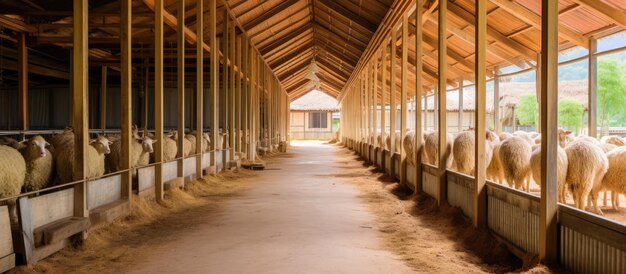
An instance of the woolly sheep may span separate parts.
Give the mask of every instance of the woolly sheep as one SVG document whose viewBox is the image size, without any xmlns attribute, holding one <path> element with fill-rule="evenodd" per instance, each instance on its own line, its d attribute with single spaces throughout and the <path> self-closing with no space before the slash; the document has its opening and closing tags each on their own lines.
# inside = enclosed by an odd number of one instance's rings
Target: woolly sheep
<svg viewBox="0 0 626 274">
<path fill-rule="evenodd" d="M 560 147 L 557 147 L 557 185 L 558 201 L 561 203 L 565 203 L 566 193 L 566 179 L 568 167 L 568 160 L 567 155 L 564 149 Z M 541 146 L 533 151 L 530 160 L 530 162 L 533 179 L 540 187 L 542 183 L 541 178 Z"/>
<path fill-rule="evenodd" d="M 163 138 L 163 161 L 170 161 L 175 159 L 177 154 L 177 144 L 175 140 L 175 133 L 167 133 Z"/>
<path fill-rule="evenodd" d="M 20 194 L 24 182 L 26 170 L 26 165 L 24 159 L 17 150 L 11 147 L 3 145 L 0 145 L 0 199 L 15 196 Z M 10 200 L 3 202 L 10 207 L 11 222 L 16 223 L 17 221 L 17 215 L 15 205 L 15 199 Z M 0 205 L 4 204 L 0 202 Z"/>
<path fill-rule="evenodd" d="M 586 141 L 596 145 L 602 144 L 596 138 L 589 136 L 579 136 L 579 137 L 571 141 Z"/>
<path fill-rule="evenodd" d="M 402 137 L 401 139 L 400 133 L 401 132 L 397 131 L 395 133 L 395 151 L 398 152 L 401 147 Z M 387 134 L 385 142 L 386 144 L 386 148 L 389 149 L 391 148 L 391 139 L 390 134 Z"/>
<path fill-rule="evenodd" d="M 424 152 L 426 159 L 426 163 L 433 165 L 438 165 L 438 161 L 439 155 L 438 156 L 439 139 L 439 135 L 438 131 L 433 131 L 435 132 L 430 133 L 425 137 L 424 146 Z M 452 167 L 453 163 L 452 153 L 454 136 L 447 132 L 447 137 L 446 156 L 445 154 L 446 162 L 446 167 L 448 168 Z"/>
<path fill-rule="evenodd" d="M 492 158 L 486 170 L 486 178 L 497 183 L 502 184 L 504 181 L 504 173 L 501 160 L 499 154 L 501 143 L 493 144 L 492 153 Z"/>
<path fill-rule="evenodd" d="M 24 159 L 26 166 L 26 172 L 24 182 L 24 187 L 26 191 L 33 191 L 45 188 L 49 183 L 52 175 L 53 167 L 53 157 L 46 147 L 50 145 L 42 136 L 37 135 L 24 142 L 23 140 L 24 147 L 19 150 Z"/>
<path fill-rule="evenodd" d="M 48 139 L 48 142 L 50 143 L 50 147 L 49 149 L 52 153 L 55 158 L 57 156 L 56 149 L 59 148 L 67 146 L 70 142 L 73 146 L 74 136 L 73 129 L 68 127 L 67 126 L 63 132 L 59 134 L 55 134 Z"/>
<path fill-rule="evenodd" d="M 535 145 L 534 141 L 527 132 L 521 131 L 515 131 L 513 134 L 513 136 L 519 137 L 527 142 L 532 146 L 534 143 Z"/>
<path fill-rule="evenodd" d="M 403 147 L 405 151 L 407 159 L 407 163 L 411 164 L 411 165 L 415 166 L 416 159 L 415 156 L 416 156 L 415 151 L 416 153 L 415 144 L 415 131 L 411 130 L 406 133 L 406 135 L 403 139 Z"/>
<path fill-rule="evenodd" d="M 601 182 L 601 188 L 611 191 L 612 195 L 612 199 L 611 200 L 613 209 L 617 210 L 619 206 L 619 194 L 626 194 L 626 182 L 624 179 L 626 176 L 626 147 L 620 147 L 613 150 L 606 155 L 608 162 L 608 169 Z"/>
<path fill-rule="evenodd" d="M 602 143 L 598 145 L 603 151 L 605 153 L 607 153 L 619 147 L 613 144 L 607 143 Z"/>
<path fill-rule="evenodd" d="M 475 175 L 475 133 L 472 129 L 467 131 L 464 131 L 458 134 L 454 140 L 452 148 L 453 156 L 457 171 L 470 175 Z M 486 153 L 485 158 L 487 167 L 490 163 L 492 158 L 492 152 L 493 146 L 499 142 L 499 137 L 495 134 L 488 131 L 485 138 L 486 146 L 485 151 Z"/>
<path fill-rule="evenodd" d="M 85 178 L 96 178 L 104 175 L 105 169 L 105 154 L 109 154 L 111 142 L 103 136 L 98 136 L 97 139 L 91 140 L 85 152 L 86 166 Z M 60 147 L 56 147 L 57 154 L 55 157 L 55 167 L 61 183 L 65 183 L 73 181 L 74 153 L 75 153 L 74 144 L 74 138 L 71 138 L 71 140 Z"/>
<path fill-rule="evenodd" d="M 527 140 L 517 136 L 509 137 L 501 143 L 499 154 L 500 160 L 502 164 L 504 176 L 510 187 L 514 187 L 517 189 L 524 189 L 525 191 L 529 191 L 528 186 L 531 174 L 530 165 L 530 159 L 532 151 L 531 149 L 531 145 Z"/>
<path fill-rule="evenodd" d="M 148 165 L 150 161 L 150 156 L 153 152 L 153 145 L 156 141 L 150 137 L 146 135 L 142 137 L 134 134 L 131 143 L 131 162 L 130 164 L 132 168 Z M 114 172 L 118 171 L 122 169 L 121 164 L 121 140 L 113 141 L 110 147 L 111 152 L 105 155 L 106 167 L 107 172 Z"/>
<path fill-rule="evenodd" d="M 16 149 L 20 148 L 18 147 L 20 146 L 18 141 L 12 138 L 4 136 L 0 136 L 0 145 L 3 145 Z"/>
<path fill-rule="evenodd" d="M 626 145 L 626 142 L 623 137 L 612 135 L 608 136 L 606 136 L 602 137 L 601 142 L 602 143 L 608 144 L 612 144 L 619 147 L 624 146 Z"/>
<path fill-rule="evenodd" d="M 505 132 L 501 132 L 498 136 L 501 141 L 503 141 L 512 136 L 510 133 Z"/>
<path fill-rule="evenodd" d="M 609 163 L 607 157 L 598 146 L 589 141 L 579 140 L 568 145 L 565 149 L 568 160 L 568 169 L 566 179 L 566 183 L 573 196 L 576 208 L 583 209 L 587 203 L 587 198 L 589 197 L 594 206 L 596 213 L 603 215 L 597 203 L 597 194 L 601 187 L 601 182 L 608 168 Z"/>
</svg>

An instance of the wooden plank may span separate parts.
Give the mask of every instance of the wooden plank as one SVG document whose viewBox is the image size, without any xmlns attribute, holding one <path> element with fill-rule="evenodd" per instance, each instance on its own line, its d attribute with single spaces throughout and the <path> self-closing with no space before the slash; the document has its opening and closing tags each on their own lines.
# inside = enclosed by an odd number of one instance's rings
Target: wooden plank
<svg viewBox="0 0 626 274">
<path fill-rule="evenodd" d="M 9 214 L 8 206 L 0 206 L 0 258 L 8 256 L 14 252 L 13 247 L 13 242 L 11 232 L 11 226 Z"/>
<path fill-rule="evenodd" d="M 164 23 L 163 15 L 164 7 L 164 0 L 156 0 L 154 11 L 155 15 L 154 22 L 155 26 L 154 33 L 155 40 L 154 49 L 154 115 L 156 147 L 154 145 L 155 171 L 155 196 L 157 201 L 162 201 L 164 198 L 164 191 L 163 186 L 164 182 L 163 165 L 163 139 L 164 135 L 163 114 L 164 71 L 164 60 L 163 56 L 164 48 L 164 39 L 163 35 Z"/>
<path fill-rule="evenodd" d="M 45 225 L 34 230 L 33 232 L 36 246 L 41 246 L 48 245 L 59 242 L 68 238 L 76 234 L 87 230 L 90 225 L 89 218 L 85 217 L 68 217 Z"/>
<path fill-rule="evenodd" d="M 587 109 L 588 121 L 588 136 L 597 137 L 597 75 L 597 57 L 595 54 L 597 51 L 597 40 L 594 38 L 590 38 L 590 43 L 588 59 L 588 105 Z"/>
<path fill-rule="evenodd" d="M 185 39 L 184 35 L 185 19 L 185 0 L 177 0 L 176 3 L 178 27 L 176 34 L 176 62 L 177 66 L 176 70 L 177 84 L 177 133 L 178 139 L 176 140 L 177 148 L 177 157 L 180 158 L 177 162 L 177 177 L 183 177 L 185 173 L 185 166 L 182 157 L 184 156 L 185 124 L 185 74 L 184 70 L 185 66 Z M 196 152 L 201 151 L 202 146 L 197 146 L 197 144 L 202 142 L 197 142 L 198 137 L 196 135 L 196 145 L 197 149 Z M 197 77 L 202 77 L 199 73 Z"/>
<path fill-rule="evenodd" d="M 92 181 L 87 182 L 87 201 L 88 209 L 90 210 L 101 206 L 122 199 L 122 194 L 121 196 L 122 191 L 121 186 L 122 186 L 121 175 L 115 175 L 113 176 L 106 177 Z"/>
<path fill-rule="evenodd" d="M 423 192 L 422 182 L 421 155 L 422 155 L 421 151 L 423 139 L 422 110 L 423 106 L 422 104 L 423 90 L 422 82 L 423 56 L 424 50 L 422 46 L 423 40 L 423 24 L 417 23 L 415 25 L 415 35 L 416 37 L 415 42 L 416 56 L 414 65 L 416 70 L 415 77 L 415 101 L 416 105 L 415 110 L 415 143 L 414 145 L 416 157 L 415 166 L 415 182 L 414 193 Z M 418 0 L 415 13 L 416 22 L 423 22 L 423 1 Z"/>
<path fill-rule="evenodd" d="M 558 3 L 554 1 L 542 1 L 541 36 L 542 45 L 541 64 L 541 125 L 542 133 L 541 156 L 541 182 L 540 219 L 539 230 L 540 234 L 539 259 L 556 263 L 558 256 L 557 194 L 557 168 L 555 164 L 557 160 L 557 108 L 558 94 L 554 91 L 558 90 L 558 34 L 560 28 L 558 22 Z"/>
<path fill-rule="evenodd" d="M 20 250 L 22 261 L 28 264 L 32 264 L 36 262 L 34 255 L 34 246 L 33 229 L 34 229 L 31 217 L 32 212 L 31 211 L 30 201 L 29 201 L 28 197 L 22 197 L 17 200 L 18 215 L 18 219 L 20 227 L 20 232 L 15 234 L 16 248 L 15 246 L 16 251 Z"/>
<path fill-rule="evenodd" d="M 230 77 L 229 72 L 229 68 L 225 61 L 221 68 L 222 77 L 221 88 L 218 94 L 219 109 L 218 113 L 220 120 L 218 124 L 223 126 L 223 131 L 224 133 L 228 131 L 228 100 L 230 92 L 229 79 Z M 222 49 L 224 60 L 230 56 L 229 51 L 229 40 L 231 28 L 231 20 L 228 16 L 228 10 L 224 8 L 224 16 L 222 22 L 222 35 L 221 39 L 222 45 Z M 224 143 L 222 143 L 217 146 L 221 151 L 225 148 Z M 223 138 L 223 142 L 227 142 L 229 141 Z M 222 157 L 222 163 L 224 162 Z M 214 128 L 217 130 L 218 127 Z"/>
<path fill-rule="evenodd" d="M 626 29 L 626 13 L 623 9 L 621 10 L 613 7 L 609 5 L 602 1 L 592 0 L 573 0 L 573 2 L 585 7 L 589 9 L 593 12 L 602 15 L 603 19 L 608 20 L 614 23 L 619 26 L 623 29 Z"/>
<path fill-rule="evenodd" d="M 288 1 L 282 1 L 277 5 L 273 7 L 269 10 L 265 12 L 260 16 L 256 17 L 242 26 L 246 30 L 250 30 L 267 20 L 273 17 L 292 6 L 300 1 L 296 0 L 290 0 Z"/>
<path fill-rule="evenodd" d="M 26 44 L 26 35 L 23 31 L 18 34 L 18 41 L 17 45 L 18 49 L 17 59 L 18 81 L 18 125 L 19 129 L 24 131 L 28 129 L 28 72 L 29 74 L 28 65 L 28 50 Z"/>
<path fill-rule="evenodd" d="M 109 224 L 116 220 L 127 216 L 130 212 L 130 202 L 127 200 L 120 200 L 118 201 L 101 206 L 90 211 L 90 218 L 89 218 L 91 226 L 92 227 Z"/>
<path fill-rule="evenodd" d="M 439 182 L 439 196 L 437 198 L 439 206 L 445 203 L 446 188 L 447 184 L 445 178 L 445 174 L 447 158 L 446 159 L 447 141 L 447 126 L 446 121 L 447 109 L 446 105 L 447 75 L 447 54 L 448 50 L 447 43 L 447 15 L 448 11 L 447 6 L 447 1 L 440 1 L 439 4 L 438 31 L 438 84 L 439 95 L 438 100 L 438 115 L 439 143 L 438 152 L 439 154 L 438 165 L 440 173 Z"/>
<path fill-rule="evenodd" d="M 74 210 L 74 198 L 75 194 L 72 188 L 42 195 L 29 199 L 28 208 L 30 215 L 28 216 L 23 216 L 28 218 L 32 225 L 33 229 L 64 218 L 73 216 Z"/>
<path fill-rule="evenodd" d="M 0 272 L 7 272 L 15 267 L 16 255 L 12 253 L 13 254 L 8 255 L 4 257 L 0 257 Z"/>
<path fill-rule="evenodd" d="M 24 32 L 28 33 L 33 32 L 37 32 L 37 28 L 34 27 L 27 24 L 26 23 L 8 16 L 6 15 L 0 15 L 0 25 L 17 32 Z"/>
<path fill-rule="evenodd" d="M 486 135 L 486 95 L 487 91 L 486 82 L 486 59 L 487 53 L 486 49 L 487 31 L 487 21 L 486 0 L 476 0 L 475 5 L 476 14 L 475 33 L 475 64 L 475 100 L 476 104 L 475 111 L 476 114 L 474 123 L 475 127 L 475 175 L 474 180 L 475 190 L 473 200 L 473 205 L 474 209 L 472 218 L 474 226 L 478 228 L 487 228 L 487 198 L 485 185 L 486 175 L 486 151 L 484 139 Z M 463 86 L 461 81 L 460 86 Z M 461 104 L 460 108 L 464 107 Z"/>
<path fill-rule="evenodd" d="M 334 12 L 347 20 L 351 21 L 372 33 L 374 33 L 378 27 L 377 25 L 371 22 L 341 5 L 339 2 L 327 0 L 319 0 L 319 3 L 328 8 Z"/>
<path fill-rule="evenodd" d="M 248 38 L 242 38 L 242 71 L 244 71 L 244 79 L 242 87 L 242 112 L 243 118 L 242 122 L 244 141 L 243 145 L 242 150 L 246 155 L 250 156 L 250 102 L 251 82 L 246 79 L 250 79 L 249 68 L 249 51 Z"/>
<path fill-rule="evenodd" d="M 202 46 L 196 43 L 196 111 L 195 115 L 196 143 L 197 152 L 199 152 L 202 147 L 203 134 L 204 130 L 203 125 L 204 99 L 204 52 Z M 196 0 L 196 20 L 199 22 L 204 22 L 204 0 Z M 199 153 L 196 157 L 196 175 L 200 178 L 203 174 L 205 167 L 203 163 L 204 158 L 202 153 Z M 204 41 L 204 24 L 196 24 L 196 32 L 200 40 Z M 213 60 L 217 59 L 211 59 L 210 80 L 214 82 L 213 73 Z M 215 43 L 211 44 L 211 48 L 217 48 Z M 210 163 L 214 163 L 213 159 L 209 158 Z M 215 37 L 212 33 L 210 37 Z M 209 54 L 213 57 L 213 52 Z M 213 136 L 213 140 L 217 140 Z"/>
<path fill-rule="evenodd" d="M 304 32 L 308 31 L 312 29 L 313 25 L 312 23 L 308 23 L 296 29 L 291 31 L 287 34 L 281 37 L 280 37 L 269 44 L 259 49 L 259 50 L 263 56 L 264 55 L 277 48 L 286 45 L 288 42 L 304 33 Z"/>
<path fill-rule="evenodd" d="M 120 20 L 121 25 L 120 30 L 120 38 L 121 55 L 120 74 L 121 80 L 120 85 L 121 131 L 122 136 L 121 143 L 121 168 L 128 171 L 121 174 L 122 176 L 122 196 L 130 202 L 132 194 L 132 171 L 130 170 L 131 164 L 131 147 L 132 107 L 132 74 L 133 70 L 132 63 L 132 0 L 122 0 L 120 10 L 121 15 Z"/>
<path fill-rule="evenodd" d="M 510 13 L 528 24 L 532 25 L 536 28 L 541 29 L 542 25 L 542 16 L 536 14 L 519 4 L 510 0 L 489 0 L 493 3 L 497 5 L 502 9 Z M 558 30 L 557 35 L 562 37 L 576 44 L 585 48 L 589 48 L 589 39 L 571 29 L 563 24 L 558 24 Z M 557 44 L 558 44 L 558 39 L 556 40 Z"/>
<path fill-rule="evenodd" d="M 73 44 L 72 57 L 73 61 L 72 66 L 72 110 L 74 137 L 74 160 L 73 181 L 79 181 L 85 179 L 87 160 L 85 156 L 88 148 L 89 137 L 88 114 L 88 54 L 88 5 L 87 0 L 74 0 L 73 5 Z M 79 217 L 88 217 L 86 187 L 85 183 L 80 183 L 74 186 L 74 216 Z"/>
</svg>

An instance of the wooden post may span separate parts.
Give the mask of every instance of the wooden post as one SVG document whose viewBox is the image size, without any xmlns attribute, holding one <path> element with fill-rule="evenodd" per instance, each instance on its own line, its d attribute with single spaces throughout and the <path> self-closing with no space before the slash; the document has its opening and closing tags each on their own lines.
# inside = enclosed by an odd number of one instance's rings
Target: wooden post
<svg viewBox="0 0 626 274">
<path fill-rule="evenodd" d="M 202 142 L 204 130 L 204 85 L 204 51 L 202 47 L 202 43 L 196 43 L 196 116 L 195 122 L 196 136 L 196 150 L 201 152 L 196 157 L 196 172 L 198 177 L 202 177 L 203 173 L 203 156 L 205 152 L 202 149 Z M 196 0 L 196 19 L 203 23 L 204 13 L 203 4 L 204 0 Z M 196 24 L 197 41 L 204 41 L 204 29 L 203 24 Z M 211 149 L 209 148 L 204 148 L 204 150 Z"/>
<path fill-rule="evenodd" d="M 121 100 L 121 132 L 122 136 L 121 143 L 121 153 L 122 157 L 120 162 L 122 170 L 128 170 L 121 174 L 122 184 L 122 197 L 127 199 L 130 203 L 132 194 L 132 183 L 131 158 L 131 148 L 132 106 L 132 0 L 122 0 L 120 10 L 121 18 L 120 16 L 121 60 L 120 68 L 121 80 L 120 86 Z"/>
<path fill-rule="evenodd" d="M 230 55 L 229 40 L 231 29 L 231 22 L 228 13 L 228 9 L 224 9 L 224 13 L 222 22 L 223 26 L 222 39 L 222 48 L 221 46 L 222 54 L 222 79 L 221 88 L 218 93 L 219 111 L 218 113 L 219 117 L 218 128 L 222 129 L 222 133 L 229 133 L 228 112 L 229 112 L 228 105 L 229 95 L 231 91 L 229 83 L 230 76 L 229 71 L 228 59 Z M 229 139 L 224 139 L 221 144 L 217 144 L 217 146 L 221 152 L 222 170 L 226 170 L 226 153 L 224 143 L 228 143 Z"/>
<path fill-rule="evenodd" d="M 496 133 L 499 134 L 502 132 L 502 125 L 500 119 L 500 75 L 499 77 L 500 72 L 497 67 L 494 70 L 494 100 L 493 98 L 494 104 L 493 108 L 494 118 L 494 128 Z"/>
<path fill-rule="evenodd" d="M 540 233 L 539 259 L 551 262 L 557 261 L 558 246 L 557 223 L 557 168 L 555 164 L 557 160 L 557 121 L 558 81 L 558 5 L 557 1 L 542 0 L 542 1 L 541 56 L 541 119 L 542 136 L 541 151 L 541 180 L 540 221 L 539 225 Z"/>
<path fill-rule="evenodd" d="M 427 93 L 424 93 L 423 96 L 423 108 L 424 116 L 423 121 L 424 125 L 423 125 L 426 130 L 428 130 L 429 125 L 428 112 L 428 99 L 429 97 Z M 434 112 L 433 110 L 433 114 L 434 116 Z M 434 130 L 434 125 L 433 128 Z"/>
<path fill-rule="evenodd" d="M 73 127 L 75 136 L 74 143 L 74 157 L 73 180 L 80 181 L 86 179 L 87 162 L 86 155 L 89 144 L 89 140 L 88 115 L 89 111 L 87 102 L 88 98 L 88 3 L 88 0 L 74 0 L 73 5 L 73 29 L 72 80 L 72 105 Z M 87 191 L 86 183 L 82 182 L 74 185 L 74 216 L 79 217 L 89 217 L 89 212 L 87 205 Z M 82 239 L 86 238 L 86 233 L 82 233 Z"/>
<path fill-rule="evenodd" d="M 387 60 L 387 42 L 382 44 L 381 61 L 380 65 L 381 69 L 381 132 L 381 136 L 382 144 L 381 145 L 383 149 L 382 160 L 382 170 L 384 171 L 386 166 L 385 162 L 386 163 L 384 151 L 386 149 L 391 149 L 386 146 L 385 142 L 386 138 L 386 101 L 387 93 L 386 89 L 387 85 L 386 83 L 387 79 L 386 58 Z"/>
<path fill-rule="evenodd" d="M 218 75 L 219 63 L 218 46 L 216 34 L 217 25 L 216 20 L 217 13 L 216 4 L 216 0 L 209 0 L 209 23 L 208 21 L 209 29 L 209 45 L 211 50 L 210 53 L 210 78 L 209 82 L 210 86 L 210 108 L 209 112 L 211 113 L 210 123 L 212 147 L 211 157 L 211 164 L 215 167 L 212 172 L 217 173 L 216 151 L 218 146 L 217 142 L 218 138 L 218 119 L 219 114 L 217 104 L 218 103 L 219 81 Z"/>
<path fill-rule="evenodd" d="M 463 123 L 464 103 L 464 99 L 463 95 L 464 91 L 463 86 L 463 78 L 459 79 L 459 87 L 458 92 L 459 90 L 458 97 L 459 102 L 458 111 L 458 127 L 457 132 L 459 133 L 463 131 Z"/>
<path fill-rule="evenodd" d="M 396 50 L 397 33 L 395 28 L 392 28 L 391 33 L 391 44 L 390 79 L 391 86 L 390 89 L 390 149 L 390 169 L 389 174 L 394 178 L 395 162 L 393 159 L 395 153 L 397 149 L 395 146 L 396 116 L 397 111 L 396 102 Z"/>
<path fill-rule="evenodd" d="M 181 158 L 177 162 L 177 177 L 184 177 L 184 159 L 182 159 L 184 155 L 185 125 L 185 71 L 185 39 L 184 35 L 185 23 L 185 0 L 177 0 L 177 13 L 178 27 L 176 35 L 177 39 L 177 107 L 178 117 L 177 121 L 178 127 L 177 126 L 178 135 L 177 146 L 178 150 L 177 155 Z M 202 177 L 201 169 L 196 168 L 196 174 L 197 178 Z M 196 153 L 200 152 L 202 146 L 197 146 L 198 142 L 196 141 Z M 201 166 L 201 165 L 196 165 L 196 167 Z"/>
<path fill-rule="evenodd" d="M 102 130 L 106 129 L 107 113 L 107 79 L 107 66 L 102 66 L 101 69 L 101 80 L 100 101 L 100 127 Z"/>
<path fill-rule="evenodd" d="M 251 89 L 250 92 L 250 101 L 249 108 L 250 114 L 249 118 L 250 132 L 249 138 L 250 140 L 249 149 L 249 153 L 250 161 L 254 162 L 256 159 L 256 141 L 258 137 L 256 133 L 256 117 L 258 112 L 257 103 L 257 94 L 258 88 L 257 77 L 256 56 L 254 51 L 252 45 L 249 45 L 250 57 L 250 73 L 251 77 L 250 84 Z"/>
<path fill-rule="evenodd" d="M 243 41 L 242 50 L 242 70 L 244 73 L 243 77 L 242 96 L 243 100 L 242 105 L 242 113 L 243 117 L 242 121 L 243 125 L 243 136 L 244 141 L 243 146 L 243 150 L 246 154 L 246 158 L 250 159 L 250 127 L 249 129 L 250 121 L 250 86 L 249 61 L 249 55 L 248 38 L 244 36 Z"/>
<path fill-rule="evenodd" d="M 475 180 L 476 191 L 474 194 L 474 208 L 473 223 L 475 227 L 484 228 L 487 226 L 487 200 L 485 184 L 486 176 L 486 158 L 485 154 L 486 122 L 485 116 L 486 104 L 486 59 L 487 23 L 486 0 L 476 0 L 475 5 L 476 15 L 475 20 L 475 88 L 475 100 L 476 104 L 475 109 Z"/>
<path fill-rule="evenodd" d="M 236 74 L 236 83 L 235 87 L 236 91 L 235 105 L 236 125 L 235 124 L 236 132 L 235 151 L 239 153 L 243 152 L 242 145 L 242 122 L 244 116 L 242 109 L 242 100 L 245 96 L 242 96 L 243 89 L 242 76 L 243 71 L 242 70 L 242 42 L 243 36 L 241 35 L 236 37 L 235 60 L 238 70 Z"/>
<path fill-rule="evenodd" d="M 18 34 L 18 57 L 17 55 L 18 63 L 18 126 L 20 130 L 24 131 L 28 130 L 28 62 L 28 50 L 26 44 L 26 33 L 22 32 Z"/>
<path fill-rule="evenodd" d="M 163 18 L 164 0 L 156 0 L 154 21 L 155 26 L 154 33 L 155 38 L 154 53 L 155 62 L 154 67 L 155 72 L 154 79 L 154 102 L 155 128 L 156 146 L 154 146 L 155 170 L 155 196 L 157 201 L 162 201 L 164 198 L 164 188 L 162 164 L 163 164 L 163 139 L 164 135 L 163 118 L 163 103 L 164 59 L 164 43 L 163 30 L 164 32 Z"/>
<path fill-rule="evenodd" d="M 542 105 L 541 104 L 542 99 L 541 97 L 541 93 L 542 71 L 542 65 L 540 61 L 542 57 L 541 53 L 538 53 L 536 69 L 536 95 L 538 106 Z M 541 117 L 542 110 L 540 106 L 538 111 L 538 116 L 539 118 L 537 122 L 538 133 L 542 133 L 542 128 L 541 126 L 542 122 L 540 117 Z M 516 130 L 516 120 L 513 121 L 514 125 L 513 132 L 517 131 Z"/>
<path fill-rule="evenodd" d="M 594 38 L 590 38 L 590 45 L 588 59 L 588 136 L 594 137 L 598 137 L 597 130 L 597 56 L 595 55 L 597 51 L 597 40 Z"/>
<path fill-rule="evenodd" d="M 381 134 L 384 129 L 379 127 L 380 123 L 378 122 L 380 103 L 378 100 L 378 57 L 374 57 L 372 62 L 373 80 L 373 94 L 374 104 L 373 108 L 374 116 L 374 125 L 373 123 L 374 131 L 374 141 L 373 139 L 374 146 L 380 149 L 380 145 L 377 140 L 377 135 Z M 374 156 L 375 161 L 374 162 L 378 161 L 376 153 Z"/>
<path fill-rule="evenodd" d="M 447 112 L 446 103 L 447 77 L 447 26 L 447 1 L 440 1 L 439 4 L 438 40 L 439 44 L 438 53 L 438 81 L 439 97 L 437 98 L 438 102 L 438 119 L 439 141 L 439 146 L 438 150 L 439 156 L 439 190 L 438 204 L 441 205 L 446 201 L 446 189 L 447 185 L 445 172 L 447 159 L 446 155 L 447 147 L 447 135 L 446 116 Z"/>
<path fill-rule="evenodd" d="M 415 193 L 422 192 L 422 179 L 421 156 L 420 150 L 423 140 L 422 111 L 423 107 L 422 102 L 423 93 L 422 78 L 423 64 L 422 60 L 423 50 L 422 44 L 423 40 L 423 24 L 421 24 L 423 17 L 423 7 L 424 1 L 418 0 L 415 13 L 416 17 L 415 32 L 416 37 L 415 42 L 416 55 L 415 62 L 416 79 L 415 80 L 415 143 L 414 145 L 416 157 L 415 166 L 416 176 L 415 181 Z"/>
<path fill-rule="evenodd" d="M 229 69 L 230 75 L 228 85 L 229 83 L 229 102 L 228 106 L 229 130 L 229 160 L 233 162 L 235 155 L 235 139 L 236 135 L 235 120 L 235 92 L 236 94 L 235 85 L 235 52 L 236 48 L 235 37 L 235 25 L 233 24 L 230 30 L 229 35 L 229 52 L 230 65 Z M 228 169 L 228 165 L 226 162 L 225 165 Z"/>
<path fill-rule="evenodd" d="M 409 49 L 408 30 L 408 12 L 402 16 L 402 48 L 401 71 L 401 86 L 400 109 L 400 136 L 402 139 L 406 135 L 407 121 L 407 103 L 408 81 L 408 53 Z M 406 185 L 407 181 L 406 176 L 406 152 L 404 146 L 401 144 L 400 153 L 400 162 L 399 160 L 400 168 L 400 184 Z"/>
</svg>

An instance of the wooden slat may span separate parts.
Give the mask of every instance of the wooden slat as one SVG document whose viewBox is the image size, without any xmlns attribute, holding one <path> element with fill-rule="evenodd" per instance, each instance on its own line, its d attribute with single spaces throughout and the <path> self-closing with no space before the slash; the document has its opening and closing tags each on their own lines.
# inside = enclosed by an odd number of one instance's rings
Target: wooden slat
<svg viewBox="0 0 626 274">
<path fill-rule="evenodd" d="M 260 49 L 261 54 L 264 55 L 278 47 L 279 47 L 286 44 L 293 39 L 304 33 L 312 28 L 313 24 L 308 23 L 302 26 L 295 30 L 290 31 L 289 33 L 277 39 L 266 46 Z"/>
<path fill-rule="evenodd" d="M 263 22 L 271 18 L 285 10 L 295 4 L 299 2 L 299 0 L 288 0 L 290 1 L 285 1 L 279 2 L 281 3 L 276 6 L 275 6 L 268 11 L 264 12 L 261 16 L 256 17 L 252 20 L 243 25 L 243 29 L 250 30 L 257 26 Z"/>
<path fill-rule="evenodd" d="M 348 9 L 343 6 L 338 2 L 327 0 L 319 0 L 318 2 L 324 6 L 325 6 L 344 18 L 357 24 L 367 30 L 373 33 L 375 32 L 378 26 Z"/>
</svg>

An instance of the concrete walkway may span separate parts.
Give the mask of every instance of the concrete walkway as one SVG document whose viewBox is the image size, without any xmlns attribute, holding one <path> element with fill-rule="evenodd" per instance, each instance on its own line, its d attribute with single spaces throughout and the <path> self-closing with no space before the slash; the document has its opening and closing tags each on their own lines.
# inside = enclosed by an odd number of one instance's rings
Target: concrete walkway
<svg viewBox="0 0 626 274">
<path fill-rule="evenodd" d="M 329 174 L 340 174 L 346 171 L 337 167 L 341 158 L 338 147 L 312 142 L 295 143 L 289 154 L 268 166 L 268 170 L 260 172 L 254 187 L 229 200 L 220 215 L 197 216 L 199 225 L 188 235 L 176 235 L 178 239 L 156 249 L 137 265 L 129 266 L 137 273 L 375 273 L 408 273 L 413 271 L 390 252 L 382 249 L 382 243 L 373 227 L 374 217 L 358 199 L 359 190 Z"/>
</svg>

